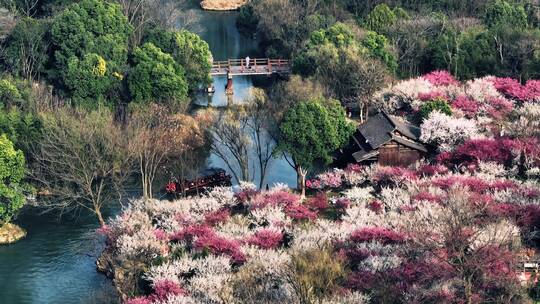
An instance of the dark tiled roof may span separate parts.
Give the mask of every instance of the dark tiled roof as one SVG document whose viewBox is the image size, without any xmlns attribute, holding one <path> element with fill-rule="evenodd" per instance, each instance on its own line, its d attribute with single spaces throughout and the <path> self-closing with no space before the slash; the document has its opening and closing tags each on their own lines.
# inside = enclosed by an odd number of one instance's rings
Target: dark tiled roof
<svg viewBox="0 0 540 304">
<path fill-rule="evenodd" d="M 391 133 L 394 131 L 395 127 L 392 121 L 388 119 L 386 115 L 380 113 L 375 116 L 371 118 L 365 123 L 358 126 L 358 131 L 363 138 L 365 143 L 367 143 L 373 150 L 392 139 Z"/>
<path fill-rule="evenodd" d="M 356 161 L 361 161 L 376 155 L 378 154 L 373 152 L 384 144 L 392 140 L 394 140 L 408 147 L 425 152 L 427 151 L 423 144 L 418 142 L 420 137 L 420 129 L 412 124 L 406 122 L 399 118 L 391 116 L 383 112 L 381 112 L 372 117 L 366 122 L 358 126 L 357 131 L 354 136 L 354 139 L 360 149 L 356 152 L 352 154 Z M 395 131 L 399 132 L 404 138 L 394 136 Z"/>
</svg>

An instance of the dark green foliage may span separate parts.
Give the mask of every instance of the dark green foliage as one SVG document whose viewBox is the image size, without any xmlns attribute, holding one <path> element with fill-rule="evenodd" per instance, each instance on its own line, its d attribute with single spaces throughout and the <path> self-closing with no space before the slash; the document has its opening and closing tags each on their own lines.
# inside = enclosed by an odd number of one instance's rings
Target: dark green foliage
<svg viewBox="0 0 540 304">
<path fill-rule="evenodd" d="M 409 17 L 406 11 L 399 7 L 392 9 L 386 4 L 379 4 L 370 12 L 363 23 L 366 28 L 373 31 L 380 32 L 388 27 L 392 25 L 399 19 L 408 19 Z"/>
<path fill-rule="evenodd" d="M 23 112 L 16 108 L 6 109 L 0 109 L 0 134 L 5 134 L 13 143 L 16 148 L 22 150 L 27 155 L 29 154 L 31 145 L 37 142 L 41 135 L 42 129 L 42 122 L 36 115 L 29 112 Z"/>
<path fill-rule="evenodd" d="M 166 53 L 170 54 L 178 64 L 184 68 L 188 84 L 189 90 L 193 91 L 202 86 L 206 86 L 211 83 L 211 79 L 209 75 L 212 65 L 212 56 L 208 44 L 197 35 L 186 30 L 177 30 L 167 31 L 160 28 L 154 28 L 145 35 L 144 41 L 152 43 Z"/>
<path fill-rule="evenodd" d="M 45 65 L 48 60 L 48 49 L 49 43 L 47 34 L 50 24 L 47 20 L 41 20 L 29 18 L 22 18 L 17 24 L 10 34 L 6 42 L 5 54 L 4 59 L 8 69 L 12 74 L 29 79 L 33 79 L 44 72 Z"/>
<path fill-rule="evenodd" d="M 332 153 L 347 143 L 351 135 L 354 130 L 354 126 L 346 120 L 344 110 L 338 102 L 334 101 L 308 101 L 298 103 L 287 111 L 280 126 L 280 137 L 277 148 L 277 151 L 288 153 L 293 159 L 296 165 L 306 168 L 311 168 L 318 162 L 322 162 L 327 164 L 332 161 Z"/>
<path fill-rule="evenodd" d="M 185 76 L 184 69 L 180 65 L 176 63 L 172 56 L 163 52 L 157 47 L 151 43 L 146 43 L 142 46 L 136 48 L 133 52 L 133 68 L 128 77 L 128 83 L 129 89 L 134 100 L 138 102 L 163 101 L 171 100 L 182 101 L 186 100 L 188 88 Z"/>
<path fill-rule="evenodd" d="M 356 43 L 355 38 L 350 28 L 346 25 L 338 22 L 327 29 L 320 29 L 312 33 L 309 40 L 307 47 L 312 48 L 318 46 L 327 44 L 331 44 L 338 48 L 351 46 L 351 45 Z"/>
<path fill-rule="evenodd" d="M 55 13 L 59 11 L 65 7 L 77 1 L 77 0 L 12 0 L 0 0 L 0 7 L 5 7 L 15 12 L 21 16 L 28 17 L 43 17 L 50 16 Z"/>
<path fill-rule="evenodd" d="M 73 66 L 77 60 L 85 62 L 81 67 L 95 60 L 85 56 L 93 53 L 103 58 L 107 66 L 107 75 L 123 74 L 127 60 L 128 46 L 128 39 L 132 31 L 131 27 L 122 12 L 119 5 L 101 0 L 84 0 L 79 3 L 73 4 L 55 17 L 51 30 L 53 48 L 55 52 L 56 76 L 62 86 L 81 81 L 68 79 L 67 78 L 74 75 Z M 72 68 L 69 73 L 69 64 Z M 87 85 L 92 88 L 92 83 Z"/>
<path fill-rule="evenodd" d="M 361 0 L 344 0 L 345 7 L 346 7 L 353 13 L 358 16 L 364 16 L 371 12 L 375 7 L 381 4 L 385 4 L 391 7 L 399 6 L 407 10 L 418 12 L 424 14 L 435 11 L 439 11 L 455 15 L 468 16 L 473 16 L 481 12 L 485 5 L 490 0 L 424 0 L 420 1 L 416 0 L 375 0 L 371 1 Z"/>
<path fill-rule="evenodd" d="M 501 26 L 508 26 L 514 28 L 523 28 L 527 27 L 528 17 L 524 7 L 522 4 L 513 3 L 503 0 L 493 0 L 487 4 L 483 17 L 483 21 L 488 27 Z"/>
<path fill-rule="evenodd" d="M 381 60 L 388 68 L 390 72 L 395 72 L 398 66 L 396 58 L 394 54 L 389 50 L 389 46 L 387 38 L 372 31 L 369 31 L 366 35 L 361 41 L 361 45 L 367 49 L 369 53 L 370 57 Z"/>
<path fill-rule="evenodd" d="M 252 5 L 248 1 L 248 3 L 240 8 L 238 16 L 236 22 L 237 27 L 242 31 L 247 34 L 253 35 L 254 33 L 253 29 L 256 29 L 258 21 L 259 21 L 256 15 Z"/>
<path fill-rule="evenodd" d="M 12 105 L 17 104 L 21 102 L 22 98 L 21 94 L 15 84 L 11 81 L 7 79 L 0 79 L 0 102 L 4 105 Z"/>
<path fill-rule="evenodd" d="M 12 142 L 7 138 L 5 134 L 0 135 L 0 220 L 0 226 L 9 222 L 17 212 L 25 204 L 25 198 L 23 192 L 22 180 L 25 175 L 25 161 L 23 153 L 19 150 L 15 150 Z"/>
<path fill-rule="evenodd" d="M 446 69 L 459 78 L 466 79 L 492 74 L 493 75 L 498 64 L 492 38 L 488 31 L 481 28 L 472 28 L 461 32 L 455 29 L 450 29 L 445 32 L 437 39 L 432 42 L 431 47 L 431 61 L 434 69 Z"/>
<path fill-rule="evenodd" d="M 422 105 L 419 112 L 420 117 L 420 121 L 425 119 L 434 111 L 438 111 L 449 116 L 453 115 L 452 114 L 452 110 L 450 106 L 447 101 L 441 98 L 437 98 L 435 99 L 427 102 Z"/>
<path fill-rule="evenodd" d="M 100 98 L 119 81 L 108 70 L 108 63 L 100 56 L 94 53 L 88 53 L 83 56 L 82 60 L 76 57 L 71 57 L 68 61 L 65 80 L 66 87 L 71 91 L 74 98 L 81 100 L 89 98 L 96 99 Z"/>
<path fill-rule="evenodd" d="M 382 35 L 369 31 L 358 41 L 354 34 L 352 29 L 347 25 L 339 22 L 326 29 L 320 29 L 312 33 L 305 49 L 296 56 L 293 63 L 293 70 L 305 76 L 312 76 L 319 70 L 332 66 L 330 62 L 338 58 L 338 54 L 343 51 L 355 53 L 359 56 L 365 56 L 380 60 L 387 65 L 388 69 L 393 72 L 397 67 L 397 63 L 394 54 L 390 51 L 387 39 Z"/>
</svg>

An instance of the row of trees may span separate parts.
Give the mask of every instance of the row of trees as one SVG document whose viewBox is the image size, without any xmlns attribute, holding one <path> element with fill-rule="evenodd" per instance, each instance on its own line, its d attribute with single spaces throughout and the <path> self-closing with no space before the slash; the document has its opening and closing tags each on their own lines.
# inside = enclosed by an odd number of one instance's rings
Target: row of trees
<svg viewBox="0 0 540 304">
<path fill-rule="evenodd" d="M 42 207 L 67 211 L 84 209 L 94 214 L 101 224 L 105 224 L 104 205 L 119 202 L 132 184 L 140 184 L 143 196 L 149 199 L 157 191 L 152 187 L 158 179 L 169 179 L 170 175 L 193 176 L 206 156 L 210 121 L 206 115 L 185 115 L 185 105 L 191 93 L 210 82 L 211 54 L 207 43 L 194 33 L 176 28 L 184 1 L 175 2 L 158 0 L 125 0 L 113 1 L 95 0 L 69 1 L 2 0 L 0 4 L 2 29 L 0 35 L 0 131 L 0 164 L 3 173 L 0 208 L 0 224 L 10 221 L 28 198 L 35 196 Z"/>
<path fill-rule="evenodd" d="M 448 1 L 335 1 L 271 0 L 267 1 L 252 1 L 241 11 L 238 23 L 241 27 L 256 28 L 268 55 L 273 57 L 298 58 L 305 62 L 306 53 L 313 55 L 313 44 L 326 44 L 324 33 L 335 33 L 336 22 L 346 23 L 353 33 L 366 37 L 360 40 L 361 44 L 368 48 L 370 57 L 379 59 L 389 67 L 389 71 L 400 77 L 412 77 L 438 69 L 448 69 L 460 78 L 465 79 L 494 74 L 523 79 L 536 78 L 540 58 L 538 57 L 540 36 L 538 17 L 533 1 L 513 1 L 501 0 L 467 1 L 454 0 Z M 339 44 L 348 45 L 348 35 L 341 35 Z M 309 67 L 303 66 L 303 72 L 310 72 Z M 330 50 L 325 49 L 328 58 Z"/>
<path fill-rule="evenodd" d="M 137 0 L 113 2 L 98 0 L 87 0 L 71 4 L 51 15 L 31 14 L 22 13 L 18 2 L 13 6 L 16 13 L 25 17 L 19 16 L 16 24 L 0 45 L 0 62 L 6 71 L 16 76 L 29 80 L 45 80 L 53 85 L 57 94 L 73 100 L 78 103 L 104 103 L 147 102 L 151 100 L 166 100 L 185 101 L 188 95 L 188 91 L 192 92 L 211 81 L 208 75 L 211 65 L 211 54 L 207 44 L 196 35 L 185 30 L 168 29 L 162 26 L 173 25 L 172 16 L 164 16 L 156 7 L 161 1 L 149 1 Z M 174 12 L 178 12 L 178 8 L 170 8 Z M 42 18 L 30 18 L 35 15 Z"/>
<path fill-rule="evenodd" d="M 297 187 L 301 193 L 305 194 L 305 183 L 307 172 L 334 162 L 333 154 L 347 143 L 354 129 L 354 125 L 346 119 L 345 111 L 338 101 L 323 97 L 322 90 L 313 83 L 304 81 L 298 76 L 293 76 L 289 81 L 280 83 L 270 91 L 269 97 L 262 89 L 254 89 L 251 98 L 244 103 L 234 105 L 223 111 L 209 111 L 214 121 L 210 128 L 210 132 L 213 136 L 211 143 L 211 149 L 225 164 L 238 182 L 246 182 L 259 181 L 258 187 L 262 189 L 266 183 L 265 179 L 273 158 L 284 158 L 297 174 Z"/>
</svg>

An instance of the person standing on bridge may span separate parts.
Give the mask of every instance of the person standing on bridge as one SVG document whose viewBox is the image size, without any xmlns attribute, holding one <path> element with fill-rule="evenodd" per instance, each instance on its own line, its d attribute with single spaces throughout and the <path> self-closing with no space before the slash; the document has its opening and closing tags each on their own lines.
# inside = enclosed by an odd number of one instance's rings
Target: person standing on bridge
<svg viewBox="0 0 540 304">
<path fill-rule="evenodd" d="M 248 55 L 245 59 L 246 63 L 246 68 L 250 68 L 249 65 L 250 61 L 250 57 Z"/>
</svg>

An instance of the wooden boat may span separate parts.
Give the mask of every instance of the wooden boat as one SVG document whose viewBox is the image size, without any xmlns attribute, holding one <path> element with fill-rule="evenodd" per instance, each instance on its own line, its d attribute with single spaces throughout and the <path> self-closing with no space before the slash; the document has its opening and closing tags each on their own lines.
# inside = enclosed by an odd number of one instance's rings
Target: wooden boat
<svg viewBox="0 0 540 304">
<path fill-rule="evenodd" d="M 226 171 L 220 168 L 210 168 L 200 172 L 200 177 L 190 180 L 173 180 L 168 182 L 164 190 L 170 195 L 176 197 L 180 196 L 200 194 L 214 187 L 223 186 L 231 186 L 231 176 L 226 173 Z"/>
</svg>

